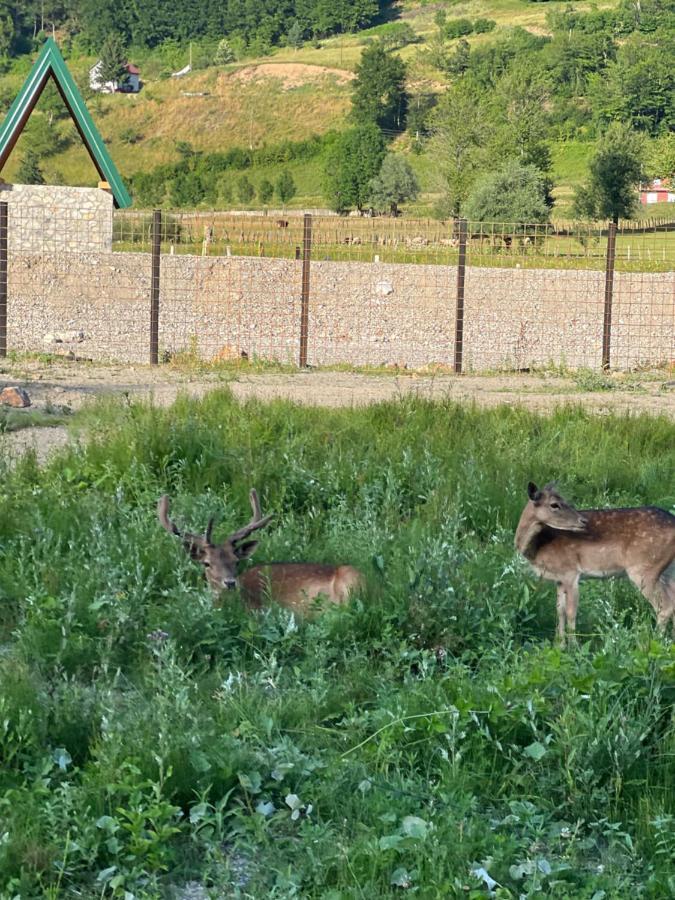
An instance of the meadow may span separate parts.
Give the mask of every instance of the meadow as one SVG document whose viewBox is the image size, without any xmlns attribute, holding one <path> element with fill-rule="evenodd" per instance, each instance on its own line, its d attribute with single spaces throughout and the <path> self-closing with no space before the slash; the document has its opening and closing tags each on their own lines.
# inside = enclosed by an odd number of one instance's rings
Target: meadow
<svg viewBox="0 0 675 900">
<path fill-rule="evenodd" d="M 578 646 L 566 651 L 554 645 L 555 591 L 534 578 L 512 547 L 527 482 L 556 479 L 576 505 L 675 504 L 675 427 L 667 417 L 592 415 L 572 405 L 539 417 L 516 407 L 488 409 L 410 398 L 361 408 L 322 410 L 279 401 L 238 403 L 225 387 L 198 401 L 181 398 L 168 410 L 132 401 L 101 401 L 70 418 L 86 438 L 40 468 L 30 455 L 0 468 L 0 897 L 180 897 L 183 884 L 197 881 L 213 897 L 359 899 L 413 895 L 423 898 L 659 898 L 674 896 L 675 810 L 675 645 L 655 632 L 652 610 L 630 585 L 616 580 L 582 586 Z M 365 571 L 369 587 L 348 606 L 301 622 L 278 609 L 248 614 L 233 595 L 217 609 L 197 568 L 156 520 L 156 498 L 167 491 L 176 521 L 198 531 L 215 514 L 215 536 L 223 537 L 248 519 L 251 485 L 275 519 L 262 536 L 255 563 L 273 559 L 351 562 Z"/>
</svg>

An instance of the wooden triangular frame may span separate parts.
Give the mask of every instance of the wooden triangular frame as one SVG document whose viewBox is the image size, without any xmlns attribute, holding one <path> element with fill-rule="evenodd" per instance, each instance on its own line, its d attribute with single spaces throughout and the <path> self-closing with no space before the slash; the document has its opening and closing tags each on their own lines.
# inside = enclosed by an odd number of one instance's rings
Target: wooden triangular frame
<svg viewBox="0 0 675 900">
<path fill-rule="evenodd" d="M 86 148 L 102 180 L 108 183 L 112 192 L 115 204 L 119 209 L 131 206 L 131 199 L 121 178 L 88 111 L 81 95 L 54 40 L 50 37 L 45 43 L 22 88 L 9 110 L 0 129 L 0 172 L 6 163 L 50 77 L 53 79 L 74 122 Z"/>
</svg>

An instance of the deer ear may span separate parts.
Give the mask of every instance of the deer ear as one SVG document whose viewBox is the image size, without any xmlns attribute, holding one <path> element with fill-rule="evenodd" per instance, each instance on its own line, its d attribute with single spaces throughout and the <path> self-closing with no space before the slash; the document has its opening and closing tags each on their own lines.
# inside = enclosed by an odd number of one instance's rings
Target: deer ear
<svg viewBox="0 0 675 900">
<path fill-rule="evenodd" d="M 234 551 L 237 559 L 241 560 L 249 558 L 255 551 L 258 545 L 259 541 L 250 541 L 234 548 Z"/>
<path fill-rule="evenodd" d="M 535 483 L 529 481 L 528 485 L 527 490 L 530 500 L 535 501 L 541 498 L 541 493 L 538 489 Z"/>
<path fill-rule="evenodd" d="M 206 557 L 206 549 L 204 543 L 200 541 L 188 539 L 184 541 L 184 547 L 192 560 L 200 563 L 204 561 Z"/>
</svg>

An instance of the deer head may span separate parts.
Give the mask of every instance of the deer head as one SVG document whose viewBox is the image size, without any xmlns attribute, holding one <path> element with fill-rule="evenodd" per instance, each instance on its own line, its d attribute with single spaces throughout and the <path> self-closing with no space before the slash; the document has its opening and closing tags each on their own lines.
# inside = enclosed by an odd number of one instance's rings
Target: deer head
<svg viewBox="0 0 675 900">
<path fill-rule="evenodd" d="M 250 499 L 253 515 L 249 523 L 233 533 L 221 544 L 214 544 L 211 540 L 214 518 L 209 519 L 204 535 L 180 531 L 174 522 L 169 519 L 169 498 L 165 495 L 158 501 L 158 519 L 168 533 L 180 538 L 186 551 L 194 561 L 200 563 L 204 568 L 206 579 L 217 596 L 224 590 L 234 589 L 237 585 L 237 568 L 240 561 L 251 556 L 258 545 L 258 541 L 244 541 L 248 536 L 267 525 L 271 519 L 272 514 L 262 517 L 257 493 L 255 489 L 250 490 Z"/>
<path fill-rule="evenodd" d="M 554 484 L 550 483 L 540 489 L 532 482 L 528 483 L 529 511 L 536 521 L 553 529 L 577 532 L 584 531 L 587 526 L 587 519 L 574 507 L 565 500 L 557 491 Z"/>
</svg>

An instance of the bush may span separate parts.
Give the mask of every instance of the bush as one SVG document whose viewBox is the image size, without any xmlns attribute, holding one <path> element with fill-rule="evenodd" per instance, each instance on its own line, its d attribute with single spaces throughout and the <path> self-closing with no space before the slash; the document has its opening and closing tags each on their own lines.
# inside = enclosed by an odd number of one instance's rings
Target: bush
<svg viewBox="0 0 675 900">
<path fill-rule="evenodd" d="M 472 222 L 483 223 L 503 223 L 529 225 L 548 222 L 550 217 L 550 208 L 547 201 L 548 195 L 548 187 L 547 180 L 537 168 L 511 160 L 495 173 L 480 179 L 466 201 L 463 211 L 464 216 Z"/>
<path fill-rule="evenodd" d="M 241 204 L 245 204 L 250 203 L 255 194 L 255 189 L 246 175 L 242 175 L 237 181 L 237 197 Z"/>
<path fill-rule="evenodd" d="M 449 20 L 445 23 L 444 30 L 446 38 L 453 39 L 465 36 L 470 34 L 474 31 L 473 23 L 468 18 L 459 18 Z"/>
<path fill-rule="evenodd" d="M 477 34 L 486 33 L 493 31 L 497 24 L 495 20 L 484 18 L 479 18 L 473 21 L 473 32 Z"/>
</svg>

